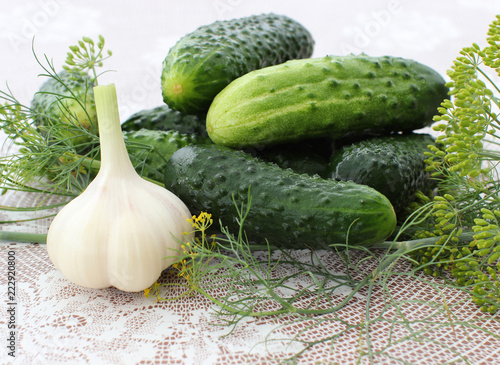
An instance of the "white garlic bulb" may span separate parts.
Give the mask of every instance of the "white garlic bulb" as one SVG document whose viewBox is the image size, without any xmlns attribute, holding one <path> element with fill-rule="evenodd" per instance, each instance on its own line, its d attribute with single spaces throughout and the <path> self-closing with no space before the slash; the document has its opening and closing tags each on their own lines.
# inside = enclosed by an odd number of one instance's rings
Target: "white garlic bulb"
<svg viewBox="0 0 500 365">
<path fill-rule="evenodd" d="M 184 233 L 192 231 L 191 225 L 186 221 L 190 216 L 189 210 L 179 198 L 169 191 L 155 184 L 142 179 L 136 172 L 128 156 L 121 129 L 115 85 L 94 86 L 95 100 L 98 118 L 101 149 L 101 166 L 99 172 L 83 193 L 67 204 L 57 215 L 50 226 L 47 238 L 47 244 L 49 257 L 55 267 L 74 283 L 88 288 L 104 288 L 112 286 L 124 291 L 135 292 L 146 289 L 156 281 L 163 270 L 172 264 L 180 252 L 181 241 L 191 240 L 193 235 Z"/>
</svg>

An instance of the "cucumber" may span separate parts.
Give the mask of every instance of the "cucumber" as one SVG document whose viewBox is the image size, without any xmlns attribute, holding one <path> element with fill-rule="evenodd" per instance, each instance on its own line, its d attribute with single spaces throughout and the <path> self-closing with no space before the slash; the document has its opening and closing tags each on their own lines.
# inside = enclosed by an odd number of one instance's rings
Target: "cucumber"
<svg viewBox="0 0 500 365">
<path fill-rule="evenodd" d="M 435 139 L 427 134 L 397 134 L 395 135 L 376 137 L 360 141 L 344 146 L 333 154 L 328 167 L 328 177 L 337 180 L 347 181 L 349 180 L 372 187 L 386 196 L 391 202 L 394 207 L 398 217 L 403 214 L 404 210 L 414 198 L 417 190 L 426 192 L 433 188 L 436 183 L 425 170 L 426 166 L 424 152 L 428 150 L 427 146 L 435 144 Z"/>
<path fill-rule="evenodd" d="M 282 149 L 276 150 L 268 150 L 254 154 L 256 157 L 265 161 L 274 163 L 283 169 L 290 169 L 298 173 L 312 175 L 312 176 L 317 175 L 321 177 L 325 177 L 327 173 L 329 165 L 328 161 L 329 160 L 318 154 L 309 152 L 302 150 L 296 151 L 288 149 Z"/>
<path fill-rule="evenodd" d="M 312 55 L 314 42 L 309 31 L 296 21 L 286 16 L 273 14 L 262 14 L 237 19 L 218 21 L 211 24 L 202 26 L 181 38 L 169 51 L 163 63 L 161 82 L 162 93 L 165 103 L 174 109 L 190 114 L 206 113 L 214 97 L 233 80 L 252 70 L 281 63 L 291 59 L 306 58 Z"/>
<path fill-rule="evenodd" d="M 285 169 L 289 168 L 296 172 L 311 175 L 318 175 L 321 177 L 326 177 L 329 166 L 329 159 L 332 154 L 332 144 L 329 140 L 317 139 L 306 141 L 302 143 L 289 143 L 262 149 L 247 149 L 244 151 L 254 156 L 265 161 L 272 162 Z"/>
<path fill-rule="evenodd" d="M 78 152 L 82 153 L 87 149 L 78 147 L 84 145 L 91 140 L 93 134 L 98 136 L 98 125 L 93 93 L 94 80 L 88 74 L 82 73 L 71 72 L 64 70 L 57 74 L 54 78 L 50 78 L 42 84 L 39 90 L 33 97 L 31 104 L 31 109 L 34 114 L 34 123 L 43 135 L 53 135 L 52 129 L 54 125 L 58 125 L 57 130 L 63 132 L 58 134 L 58 138 L 66 138 L 76 148 Z M 91 133 L 85 134 L 81 127 L 86 129 Z M 66 129 L 60 129 L 63 125 Z"/>
<path fill-rule="evenodd" d="M 287 61 L 286 63 L 253 71 L 233 81 L 215 98 L 207 114 L 207 132 L 214 143 L 235 148 L 270 145 L 319 137 L 329 137 L 335 140 L 347 134 L 382 133 L 397 131 L 412 131 L 430 125 L 440 103 L 447 97 L 448 89 L 443 78 L 431 68 L 411 60 L 387 56 L 381 57 L 371 57 L 364 54 Z"/>
<path fill-rule="evenodd" d="M 137 172 L 142 176 L 159 182 L 163 182 L 163 172 L 167 164 L 168 159 L 172 156 L 175 151 L 185 146 L 193 144 L 198 144 L 213 143 L 206 137 L 202 137 L 195 134 L 183 134 L 177 131 L 166 131 L 142 129 L 137 131 L 125 131 L 123 134 L 131 160 Z"/>
<path fill-rule="evenodd" d="M 297 173 L 258 159 L 241 150 L 236 150 L 213 144 L 205 145 L 190 145 L 177 150 L 170 159 L 165 170 L 165 187 L 178 196 L 190 209 L 193 214 L 202 211 L 211 213 L 215 222 L 220 222 L 234 234 L 238 233 L 237 213 L 232 196 L 238 205 L 247 203 L 249 191 L 251 196 L 251 207 L 243 227 L 250 242 L 263 243 L 267 239 L 271 245 L 289 248 L 325 248 L 334 243 L 345 244 L 348 238 L 349 243 L 366 244 L 382 241 L 392 233 L 396 224 L 396 217 L 392 206 L 387 198 L 372 188 L 351 182 L 341 182 Z"/>
<path fill-rule="evenodd" d="M 144 109 L 133 114 L 122 123 L 122 131 L 136 131 L 141 129 L 158 130 L 169 131 L 167 130 L 177 131 L 183 134 L 197 134 L 201 136 L 207 136 L 205 121 L 205 118 L 194 115 L 187 115 L 172 109 L 167 105 L 163 105 L 148 109 Z"/>
</svg>

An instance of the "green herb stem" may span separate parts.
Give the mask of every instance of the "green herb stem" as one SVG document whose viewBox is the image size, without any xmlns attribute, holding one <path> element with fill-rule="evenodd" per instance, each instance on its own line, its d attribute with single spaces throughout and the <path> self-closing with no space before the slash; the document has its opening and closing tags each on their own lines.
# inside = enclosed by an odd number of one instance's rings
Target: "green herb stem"
<svg viewBox="0 0 500 365">
<path fill-rule="evenodd" d="M 409 252 L 416 249 L 420 248 L 424 246 L 433 245 L 442 239 L 448 237 L 448 235 L 444 236 L 440 236 L 430 237 L 419 239 L 399 241 L 386 241 L 375 244 L 368 247 L 371 249 L 387 249 L 394 250 L 398 252 Z M 473 240 L 473 235 L 476 234 L 472 231 L 464 231 L 459 237 L 460 243 L 467 243 Z"/>
<path fill-rule="evenodd" d="M 42 234 L 22 232 L 17 232 L 2 230 L 0 230 L 0 241 L 6 241 L 26 243 L 36 243 L 45 244 L 46 242 L 47 234 Z"/>
<path fill-rule="evenodd" d="M 500 93 L 500 89 L 495 83 L 481 68 L 477 67 L 477 71 L 483 76 L 498 93 Z"/>
</svg>

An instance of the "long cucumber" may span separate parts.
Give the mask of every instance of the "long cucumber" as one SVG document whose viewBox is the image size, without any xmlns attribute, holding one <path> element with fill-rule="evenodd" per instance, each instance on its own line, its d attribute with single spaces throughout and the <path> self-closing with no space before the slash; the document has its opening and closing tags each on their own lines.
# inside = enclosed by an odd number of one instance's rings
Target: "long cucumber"
<svg viewBox="0 0 500 365">
<path fill-rule="evenodd" d="M 216 96 L 207 114 L 207 131 L 214 143 L 236 148 L 257 147 L 322 137 L 338 139 L 349 134 L 382 133 L 397 131 L 411 131 L 422 128 L 431 124 L 440 104 L 448 96 L 448 89 L 443 78 L 434 70 L 415 61 L 394 57 L 370 57 L 366 55 L 342 56 L 295 60 L 253 71 L 233 81 Z"/>
<path fill-rule="evenodd" d="M 213 144 L 205 145 L 190 145 L 177 150 L 170 159 L 165 169 L 165 186 L 182 199 L 194 214 L 204 211 L 211 213 L 215 222 L 219 221 L 236 234 L 239 227 L 234 202 L 246 204 L 249 190 L 251 197 L 251 209 L 243 227 L 250 241 L 264 243 L 266 239 L 273 245 L 291 248 L 324 248 L 335 243 L 346 243 L 367 244 L 385 240 L 393 231 L 396 224 L 396 217 L 392 205 L 386 197 L 370 187 L 349 182 L 343 182 L 320 178 L 294 172 L 290 169 L 283 169 L 272 163 L 264 162 L 240 150 L 235 150 Z"/>
</svg>

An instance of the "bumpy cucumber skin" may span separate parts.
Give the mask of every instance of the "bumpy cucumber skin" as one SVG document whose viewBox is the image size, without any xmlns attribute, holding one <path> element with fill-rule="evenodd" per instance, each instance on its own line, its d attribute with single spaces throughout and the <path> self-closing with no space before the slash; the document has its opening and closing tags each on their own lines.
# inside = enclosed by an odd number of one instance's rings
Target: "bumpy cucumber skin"
<svg viewBox="0 0 500 365">
<path fill-rule="evenodd" d="M 173 154 L 177 150 L 188 145 L 195 144 L 204 144 L 213 143 L 206 137 L 199 136 L 195 134 L 183 134 L 177 131 L 168 131 L 142 129 L 135 131 L 125 131 L 123 134 L 128 146 L 128 151 L 132 162 L 141 176 L 146 177 L 159 182 L 163 182 L 163 174 L 168 160 Z M 143 148 L 133 148 L 133 144 L 142 145 L 146 145 L 154 148 L 154 150 L 146 154 Z M 144 160 L 144 163 L 138 164 L 138 162 Z"/>
<path fill-rule="evenodd" d="M 262 149 L 254 149 L 256 148 L 245 149 L 246 152 L 258 158 L 268 162 L 272 162 L 285 169 L 289 168 L 296 172 L 311 175 L 317 175 L 321 177 L 327 177 L 329 165 L 329 160 L 333 151 L 333 144 L 328 139 L 313 139 L 315 140 L 305 141 L 302 143 L 295 143 L 283 144 Z"/>
<path fill-rule="evenodd" d="M 264 151 L 256 154 L 257 157 L 265 161 L 272 162 L 284 169 L 288 168 L 298 173 L 311 175 L 312 176 L 317 175 L 321 177 L 325 177 L 329 166 L 328 160 L 322 156 L 315 154 L 311 154 L 304 151 L 300 151 L 280 150 L 276 151 Z"/>
<path fill-rule="evenodd" d="M 42 84 L 39 90 L 34 96 L 31 102 L 31 108 L 35 114 L 35 123 L 39 128 L 41 133 L 45 133 L 52 125 L 63 123 L 70 125 L 78 125 L 83 127 L 98 136 L 98 130 L 97 117 L 94 100 L 93 89 L 94 81 L 88 74 L 69 72 L 65 70 L 57 74 L 59 81 L 55 78 L 50 78 Z M 89 141 L 89 137 L 83 134 L 77 136 L 70 126 L 66 137 L 71 138 L 72 144 L 76 146 L 79 144 Z"/>
<path fill-rule="evenodd" d="M 169 51 L 163 63 L 161 80 L 163 99 L 173 109 L 192 114 L 206 113 L 214 97 L 233 80 L 252 70 L 277 64 L 293 59 L 306 58 L 312 55 L 314 42 L 309 31 L 296 21 L 285 16 L 273 14 L 262 14 L 237 19 L 218 21 L 211 24 L 202 26 L 181 38 Z"/>
<path fill-rule="evenodd" d="M 396 224 L 396 217 L 392 206 L 387 198 L 372 188 L 350 182 L 342 182 L 296 173 L 289 169 L 283 169 L 272 163 L 268 163 L 253 157 L 241 150 L 235 150 L 213 144 L 187 146 L 175 152 L 170 159 L 165 171 L 165 187 L 182 199 L 194 214 L 204 211 L 211 213 L 216 223 L 220 221 L 234 234 L 238 233 L 237 215 L 232 195 L 238 205 L 247 203 L 250 187 L 251 205 L 249 214 L 245 221 L 244 229 L 250 241 L 264 244 L 266 239 L 273 245 L 289 248 L 325 248 L 334 243 L 345 243 L 349 232 L 349 243 L 367 244 L 385 240 L 393 231 Z"/>
<path fill-rule="evenodd" d="M 412 131 L 430 125 L 440 103 L 447 97 L 448 91 L 443 78 L 431 68 L 411 60 L 387 56 L 374 58 L 363 54 L 287 61 L 283 64 L 253 71 L 233 81 L 214 100 L 207 114 L 207 131 L 214 143 L 235 148 L 244 148 L 254 146 L 263 146 L 320 137 L 340 138 L 346 134 L 385 133 L 396 131 Z"/>
<path fill-rule="evenodd" d="M 402 215 L 410 202 L 414 200 L 415 193 L 419 190 L 426 192 L 434 187 L 436 183 L 425 170 L 426 166 L 424 152 L 428 150 L 428 145 L 435 145 L 435 139 L 427 134 L 398 134 L 394 135 L 377 137 L 359 141 L 341 148 L 333 154 L 328 169 L 328 177 L 338 180 L 347 181 L 352 181 L 370 186 L 385 195 L 392 203 L 398 216 Z"/>
<path fill-rule="evenodd" d="M 122 123 L 122 131 L 136 131 L 142 129 L 170 131 L 169 130 L 181 132 L 183 134 L 197 134 L 201 136 L 207 136 L 205 119 L 196 115 L 188 115 L 172 109 L 167 105 L 162 105 L 153 108 L 141 110 L 133 114 Z"/>
</svg>

